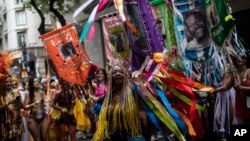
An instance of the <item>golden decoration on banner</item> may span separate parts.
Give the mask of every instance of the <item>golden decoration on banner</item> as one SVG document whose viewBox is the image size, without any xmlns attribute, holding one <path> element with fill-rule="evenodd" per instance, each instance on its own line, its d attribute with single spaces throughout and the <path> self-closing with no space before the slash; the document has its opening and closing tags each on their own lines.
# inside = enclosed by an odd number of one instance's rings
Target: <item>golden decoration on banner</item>
<svg viewBox="0 0 250 141">
<path fill-rule="evenodd" d="M 82 43 L 79 42 L 79 37 L 75 28 L 75 24 L 70 24 L 65 26 L 45 34 L 41 36 L 43 40 L 48 53 L 50 56 L 59 76 L 66 81 L 76 84 L 81 85 L 87 78 L 90 68 L 90 60 L 84 47 Z"/>
</svg>

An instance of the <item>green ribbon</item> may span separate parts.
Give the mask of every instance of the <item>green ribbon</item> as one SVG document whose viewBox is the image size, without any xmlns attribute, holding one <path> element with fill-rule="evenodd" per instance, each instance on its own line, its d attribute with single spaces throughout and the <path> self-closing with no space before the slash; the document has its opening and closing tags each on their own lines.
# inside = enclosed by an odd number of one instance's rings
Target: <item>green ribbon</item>
<svg viewBox="0 0 250 141">
<path fill-rule="evenodd" d="M 174 88 L 167 85 L 168 84 L 162 83 L 162 81 L 157 77 L 155 77 L 157 81 L 158 82 L 162 85 L 166 86 L 167 88 L 168 89 L 177 97 L 181 100 L 187 104 L 191 106 L 192 104 L 192 100 L 187 97 L 179 92 Z M 205 108 L 205 107 L 198 104 L 196 104 L 196 109 L 199 110 L 204 110 Z"/>
<path fill-rule="evenodd" d="M 151 0 L 150 3 L 152 5 L 158 5 L 163 3 L 167 3 L 166 2 L 165 0 Z"/>
<path fill-rule="evenodd" d="M 144 92 L 145 95 L 146 93 L 146 97 L 142 96 L 144 95 L 140 93 L 140 96 L 149 107 L 162 122 L 173 132 L 180 141 L 185 141 L 185 139 L 184 137 L 178 128 L 175 122 L 171 116 L 169 114 L 162 104 L 156 99 L 146 87 L 140 79 L 136 78 L 135 80 L 139 85 L 139 86 Z"/>
</svg>

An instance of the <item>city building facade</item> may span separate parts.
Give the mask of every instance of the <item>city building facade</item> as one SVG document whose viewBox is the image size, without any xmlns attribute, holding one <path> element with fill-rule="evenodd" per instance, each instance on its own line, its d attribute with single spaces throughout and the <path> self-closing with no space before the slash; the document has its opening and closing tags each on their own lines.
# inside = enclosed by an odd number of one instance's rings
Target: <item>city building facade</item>
<svg viewBox="0 0 250 141">
<path fill-rule="evenodd" d="M 13 62 L 10 68 L 10 73 L 15 76 L 19 78 L 26 77 L 29 75 L 35 75 L 39 77 L 45 76 L 46 70 L 46 59 L 45 61 L 46 56 L 42 41 L 39 37 L 40 35 L 38 31 L 38 28 L 40 24 L 40 17 L 34 9 L 30 8 L 24 8 L 24 0 L 0 0 L 0 42 L 0 51 L 2 52 L 4 50 L 9 52 L 7 53 L 14 53 L 15 55 Z M 46 30 L 53 30 L 50 18 L 46 15 Z"/>
</svg>

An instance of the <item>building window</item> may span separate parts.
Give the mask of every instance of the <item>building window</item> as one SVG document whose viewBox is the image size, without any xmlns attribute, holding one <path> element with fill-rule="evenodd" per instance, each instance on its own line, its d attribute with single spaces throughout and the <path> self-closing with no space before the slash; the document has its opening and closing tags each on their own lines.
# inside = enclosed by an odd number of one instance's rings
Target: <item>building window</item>
<svg viewBox="0 0 250 141">
<path fill-rule="evenodd" d="M 17 35 L 17 41 L 18 45 L 17 46 L 21 48 L 21 47 L 26 45 L 26 32 L 18 32 Z"/>
<path fill-rule="evenodd" d="M 8 35 L 6 33 L 5 38 L 5 48 L 8 48 Z"/>
<path fill-rule="evenodd" d="M 15 0 L 16 4 L 19 4 L 23 3 L 23 0 Z"/>
<path fill-rule="evenodd" d="M 16 11 L 16 25 L 22 25 L 26 24 L 26 18 L 25 11 L 23 10 L 21 11 Z"/>
<path fill-rule="evenodd" d="M 7 16 L 6 12 L 3 16 L 3 28 L 4 32 L 7 31 L 7 26 L 8 24 L 7 18 L 6 14 Z"/>
<path fill-rule="evenodd" d="M 3 47 L 2 38 L 0 38 L 0 52 L 4 51 L 3 50 Z"/>
</svg>

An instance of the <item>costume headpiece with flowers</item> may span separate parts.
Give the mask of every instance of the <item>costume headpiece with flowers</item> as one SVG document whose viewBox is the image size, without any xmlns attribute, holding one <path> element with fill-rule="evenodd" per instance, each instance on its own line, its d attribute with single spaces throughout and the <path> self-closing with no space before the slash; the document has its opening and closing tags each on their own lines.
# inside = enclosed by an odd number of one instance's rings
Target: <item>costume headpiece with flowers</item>
<svg viewBox="0 0 250 141">
<path fill-rule="evenodd" d="M 117 66 L 122 66 L 124 68 L 129 68 L 130 64 L 127 60 L 119 58 L 117 58 L 110 60 L 108 63 L 109 67 L 113 68 L 111 67 L 116 66 L 119 65 Z"/>
</svg>

